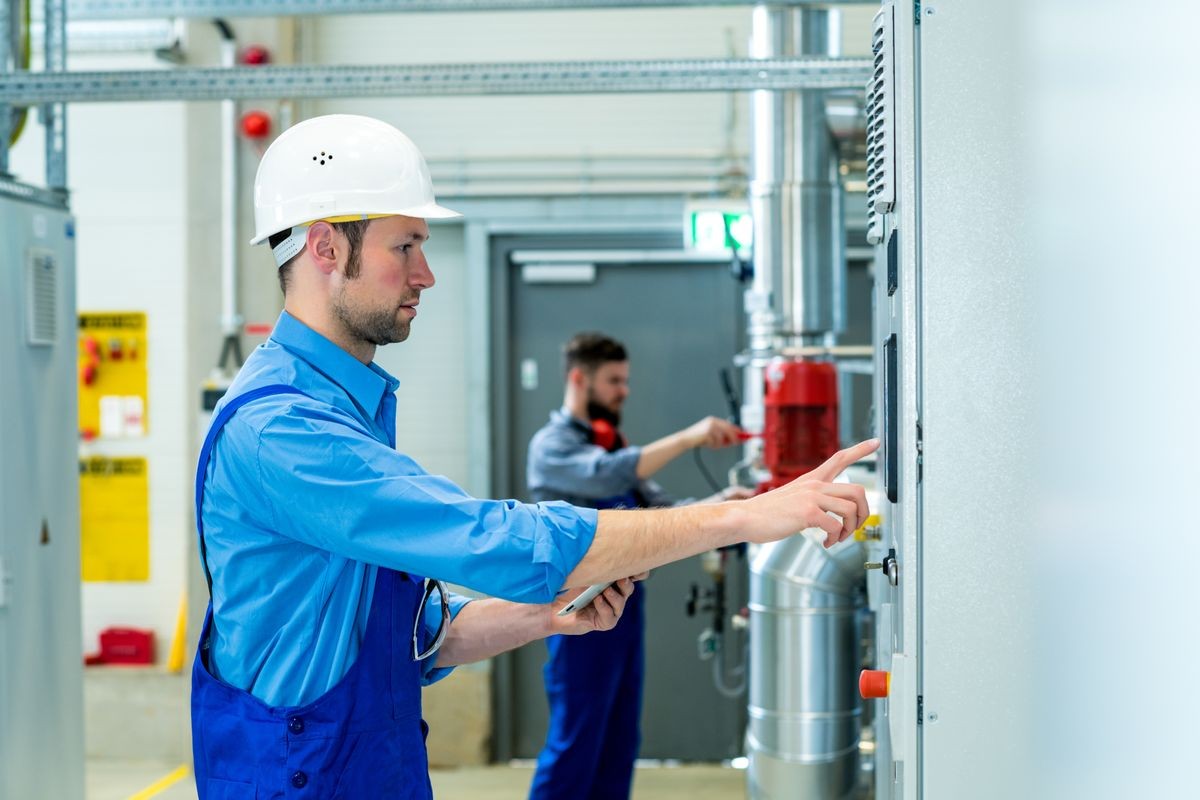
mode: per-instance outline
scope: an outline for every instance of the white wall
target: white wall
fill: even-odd
[[[419,317],[414,321],[409,342],[380,348],[375,359],[379,365],[401,380],[397,396],[397,447],[414,457],[429,472],[445,475],[461,485],[467,482],[467,401],[464,389],[467,380],[466,291],[463,226],[458,224],[434,224],[425,250],[436,279],[435,286],[422,294]]]

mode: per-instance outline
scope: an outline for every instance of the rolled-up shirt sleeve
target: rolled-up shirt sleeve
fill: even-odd
[[[442,617],[441,593],[433,592],[426,606],[424,618],[426,630],[427,641],[434,641],[438,633]],[[422,686],[430,685],[444,678],[453,671],[454,667],[436,667],[437,658],[435,654],[422,661]],[[461,611],[473,599],[466,596],[447,591],[447,599],[450,610],[450,625]]]
[[[273,416],[262,428],[258,436],[257,467],[260,494],[278,532],[310,545],[360,561],[433,577],[508,600],[535,603],[550,602],[587,551],[596,532],[597,512],[558,502],[527,504],[511,500],[475,499],[445,477],[428,474],[412,459],[373,438],[353,419],[337,411],[296,400],[285,413]]]
[[[599,446],[581,440],[571,432],[547,431],[531,442],[531,459],[537,466],[539,482],[546,488],[590,499],[600,499],[620,494],[638,483],[637,468],[641,453],[641,447],[631,446],[610,452]]]

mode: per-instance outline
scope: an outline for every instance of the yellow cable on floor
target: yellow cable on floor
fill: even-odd
[[[186,779],[191,773],[190,768],[186,765],[181,765],[175,770],[148,787],[131,796],[128,800],[147,800],[153,797],[182,780]]]

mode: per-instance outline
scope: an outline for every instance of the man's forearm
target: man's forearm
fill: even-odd
[[[497,599],[482,599],[469,602],[455,617],[444,642],[438,653],[436,667],[448,667],[480,661],[518,647],[545,636],[550,632],[550,605],[521,604]]]
[[[642,479],[650,477],[669,463],[692,447],[684,431],[680,431],[664,437],[642,447],[637,466],[637,478]]]
[[[851,535],[870,513],[864,488],[835,480],[850,465],[876,451],[880,441],[870,440],[839,451],[814,470],[774,490],[744,500],[666,509],[631,511],[600,511],[595,535],[589,549],[567,577],[563,586],[579,586],[610,581],[628,575],[633,575],[712,549],[744,541],[761,543],[774,542],[808,529],[818,529],[827,547],[839,543]]]
[[[629,575],[635,575],[677,560],[740,541],[742,524],[738,503],[727,502],[710,505],[634,511],[601,510],[594,540],[584,557],[567,577],[564,586],[581,586],[614,580]]]

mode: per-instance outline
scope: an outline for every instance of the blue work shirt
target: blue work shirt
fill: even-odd
[[[595,507],[599,501],[637,491],[645,507],[661,507],[675,505],[671,497],[654,481],[638,479],[637,468],[641,453],[640,446],[629,446],[610,452],[592,442],[592,432],[589,424],[572,416],[567,408],[552,411],[549,420],[531,439],[527,460],[527,481],[530,497],[536,501],[564,500],[576,506]]]
[[[305,393],[269,396],[242,407],[218,436],[207,473],[202,511],[213,595],[212,669],[219,678],[273,706],[308,704],[333,687],[355,662],[366,628],[378,566],[440,579],[513,601],[543,603],[553,599],[590,546],[596,528],[597,512],[561,503],[530,504],[473,498],[446,478],[430,474],[395,448],[396,390],[400,382],[373,363],[367,366],[284,311],[268,341],[251,354],[226,395],[227,400],[263,385],[288,384]],[[424,679],[428,684],[450,670],[433,670],[434,655],[426,661]],[[427,627],[440,622],[440,606],[426,610]],[[455,594],[449,602],[455,615],[468,600]]]

